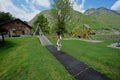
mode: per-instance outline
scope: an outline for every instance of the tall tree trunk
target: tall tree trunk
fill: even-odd
[[[4,38],[4,33],[2,31],[2,43],[3,45],[5,41]]]

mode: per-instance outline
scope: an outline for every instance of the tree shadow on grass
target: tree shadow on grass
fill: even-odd
[[[5,41],[5,43],[1,43],[0,41],[0,53],[1,53],[17,45],[17,44],[10,41]]]

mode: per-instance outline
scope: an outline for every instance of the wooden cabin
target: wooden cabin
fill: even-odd
[[[26,35],[30,35],[31,33],[31,31],[32,27],[27,24],[27,23],[20,20],[20,19],[16,19],[2,24],[0,26],[0,30],[4,30],[8,31],[3,35],[8,35],[10,37],[17,36]],[[3,31],[1,31],[1,32],[2,32]]]

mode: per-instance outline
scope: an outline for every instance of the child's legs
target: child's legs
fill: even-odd
[[[57,50],[60,51],[61,47],[59,46],[58,45]]]

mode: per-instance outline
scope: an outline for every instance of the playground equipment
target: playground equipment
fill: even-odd
[[[41,35],[43,34],[41,28],[40,23],[37,23],[37,26],[35,32],[32,34],[37,35],[43,36]]]
[[[71,37],[71,38],[76,37],[82,38],[85,39],[90,39],[92,37],[89,36],[91,32],[90,30],[90,26],[86,25],[88,24],[83,24],[83,26],[77,27],[73,29],[73,33]]]

